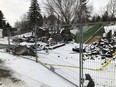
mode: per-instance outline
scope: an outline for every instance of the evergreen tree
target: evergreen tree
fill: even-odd
[[[6,37],[8,32],[7,31],[8,27],[10,30],[11,32],[12,30],[10,29],[12,29],[11,25],[6,21],[3,14],[1,10],[0,11],[0,28],[4,29],[3,30],[4,37],[5,35]]]
[[[37,0],[31,0],[31,5],[29,9],[28,15],[27,19],[28,17],[28,24],[32,29],[36,24],[38,26],[42,26],[43,22],[43,20],[42,16],[40,12],[40,8]]]
[[[6,27],[11,29],[12,28],[10,24],[7,22],[6,25]]]
[[[4,18],[4,16],[1,10],[0,11],[0,28],[4,28],[6,24]]]
[[[94,22],[96,22],[96,16],[93,16],[91,21]]]
[[[96,18],[96,22],[100,22],[101,21],[101,17],[98,15]]]
[[[102,21],[108,21],[109,17],[108,15],[108,11],[105,11],[105,12],[102,17]]]
[[[5,27],[3,28],[3,32],[4,36],[8,36],[8,31],[10,34],[13,33],[13,29],[11,25],[7,22],[6,24],[5,22]],[[9,32],[8,30],[9,28]]]

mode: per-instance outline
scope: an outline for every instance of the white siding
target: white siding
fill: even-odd
[[[108,33],[111,29],[112,31],[112,33],[113,35],[116,30],[116,25],[111,25],[113,26],[104,26],[105,33]]]
[[[3,29],[0,29],[0,38],[4,37],[3,36]]]

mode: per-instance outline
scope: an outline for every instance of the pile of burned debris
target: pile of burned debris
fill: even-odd
[[[32,31],[32,35],[27,37],[23,36],[24,37],[17,37],[12,40],[14,43],[19,43],[26,42],[33,43],[36,41],[34,40],[43,42],[47,43],[51,43],[50,42],[52,43],[65,42],[69,42],[74,40],[74,35],[69,31],[71,30],[64,29],[64,28],[59,31],[61,32],[52,32],[52,34],[49,30],[49,29],[38,27],[36,32],[34,31]],[[49,40],[51,40],[52,37],[52,41],[49,42]],[[36,34],[36,39],[35,37]]]
[[[35,37],[33,36],[26,37],[24,36],[19,38],[17,37],[12,40],[12,42],[16,43],[27,42],[34,43],[35,41]]]
[[[23,55],[34,56],[38,55],[36,54],[37,52],[35,51],[39,51],[43,50],[47,52],[48,52],[48,50],[56,49],[57,48],[63,46],[67,43],[73,40],[74,39],[74,35],[73,34],[72,35],[70,31],[66,30],[65,29],[58,33],[58,32],[51,33],[47,30],[43,28],[38,27],[37,31],[35,32],[33,31],[31,36],[27,36],[29,37],[22,35],[24,36],[16,37],[13,39],[12,38],[12,42],[17,46],[11,47],[9,47],[5,50],[8,52],[12,53],[14,55]],[[32,45],[27,45],[27,44],[31,44]],[[36,34],[36,38],[35,36]],[[40,42],[42,43],[39,43]]]
[[[62,43],[52,44],[40,42],[39,41],[35,44],[36,43],[32,43],[34,44],[24,43],[22,46],[20,42],[20,45],[18,45],[10,47],[7,48],[6,51],[12,53],[14,55],[19,55],[30,56],[34,56],[35,58],[36,54],[36,51],[42,51],[42,50],[46,52],[47,54],[49,50],[51,50],[61,47],[65,45],[65,43]],[[25,45],[24,46],[24,44],[25,44]],[[29,44],[29,45],[28,46],[28,44]]]
[[[12,53],[14,55],[23,55],[27,56],[25,55],[32,56],[36,56],[35,50],[30,47],[18,45],[18,46],[13,47],[9,48],[6,48],[6,51]]]
[[[83,51],[85,56],[86,56],[90,55],[91,57],[97,55],[101,55],[101,57],[102,59],[109,58],[113,57],[114,53],[116,50],[116,42],[115,37],[116,39],[115,35],[112,35],[112,31],[111,30],[106,34],[107,35],[98,41],[96,41],[89,45],[85,47],[82,51]],[[80,49],[78,48],[73,48],[72,50],[79,53],[80,51]],[[93,57],[92,59],[94,59]]]
[[[32,36],[27,37],[23,36],[19,38],[15,38],[11,41],[16,44],[16,46],[7,48],[6,51],[12,53],[14,55],[25,55],[32,56],[36,56],[36,51],[40,51],[43,50],[47,52],[48,52],[48,50],[56,49],[57,48],[65,45],[65,42],[63,42],[62,35],[58,34],[51,34],[50,37],[42,36],[44,37],[38,37],[34,38],[36,37],[32,35]],[[29,44],[31,45],[28,45]]]

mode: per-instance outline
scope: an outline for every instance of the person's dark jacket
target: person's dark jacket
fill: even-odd
[[[92,80],[90,80],[87,86],[88,87],[94,87],[95,85],[94,81]]]

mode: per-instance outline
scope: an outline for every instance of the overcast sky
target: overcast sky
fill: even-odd
[[[0,11],[1,9],[3,13],[4,15],[4,16],[9,23],[13,26],[15,21],[20,20],[21,16],[28,11],[30,4],[30,0],[0,0]],[[91,4],[93,4],[93,6],[94,6],[96,10],[98,10],[103,7],[107,4],[109,0],[90,0]],[[41,7],[41,1],[43,0],[38,0],[38,1]]]

